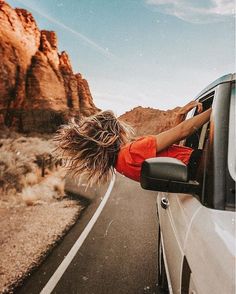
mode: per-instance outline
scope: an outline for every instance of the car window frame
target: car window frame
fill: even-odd
[[[226,174],[228,162],[228,130],[224,137],[224,150],[227,150],[227,156],[223,153],[224,160],[216,160],[213,158],[211,153],[215,152],[217,148],[219,151],[220,145],[216,148],[215,144],[219,145],[219,138],[217,143],[214,137],[214,132],[217,132],[218,137],[222,136],[218,130],[214,130],[219,126],[220,119],[214,117],[218,112],[217,116],[221,116],[220,112],[224,111],[223,112],[226,120],[228,123],[229,115],[229,108],[231,89],[231,83],[230,81],[217,85],[208,92],[201,95],[197,100],[202,103],[206,102],[209,98],[211,93],[215,92],[214,93],[213,102],[212,100],[213,115],[212,115],[209,123],[208,128],[204,125],[201,129],[198,143],[198,147],[204,151],[202,160],[203,164],[201,172],[201,179],[200,184],[202,188],[201,194],[197,197],[201,203],[205,206],[210,208],[223,210],[227,209],[226,200],[227,197],[223,193],[228,190],[226,189],[227,178]],[[220,164],[224,174],[222,179],[219,178],[219,173],[216,166]],[[189,139],[186,139],[184,145],[189,146]],[[223,105],[223,110],[219,112],[220,108],[220,105]],[[197,115],[196,110],[193,115]],[[200,143],[200,139],[204,141]],[[217,126],[214,125],[216,121]],[[220,190],[219,194],[217,189]],[[217,180],[215,175],[217,175]],[[219,180],[219,183],[216,182]]]
[[[236,159],[235,148],[236,144],[235,123],[236,104],[235,99],[235,81],[231,83],[230,105],[229,114],[229,123],[228,144],[228,153],[227,162],[226,183],[226,189],[227,187],[226,200],[225,209],[227,210],[231,210],[235,211],[236,202],[235,195],[235,184],[236,170],[235,172],[236,166]],[[233,92],[234,89],[234,94]]]
[[[210,123],[209,136],[207,144],[207,156],[205,170],[205,179],[203,189],[202,201],[204,205],[210,208],[221,210],[227,209],[226,200],[228,192],[227,187],[227,168],[228,146],[229,117],[229,111],[231,91],[231,84],[232,83],[229,82],[218,85],[215,97],[212,106],[213,111],[211,116]]]
[[[235,130],[236,132],[235,123],[235,118],[236,112],[235,107],[236,109],[235,96],[235,91],[236,91],[235,87],[235,83],[232,83],[231,90],[230,112],[229,115],[229,131],[228,142],[229,140],[228,147],[228,167],[229,173],[232,178],[232,179],[236,180],[236,160],[235,151],[236,141]],[[234,90],[234,94],[232,93]]]

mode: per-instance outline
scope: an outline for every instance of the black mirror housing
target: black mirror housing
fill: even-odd
[[[179,160],[174,158],[164,157],[156,157],[158,158],[153,158],[145,160],[142,165],[140,181],[142,189],[166,192],[181,193],[193,193],[198,194],[200,189],[199,184],[195,181],[188,181],[188,169],[186,165]]]

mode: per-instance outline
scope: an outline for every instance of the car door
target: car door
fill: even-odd
[[[233,152],[232,145],[235,148],[235,83],[227,83],[219,85],[213,105],[213,114],[211,118],[209,133],[209,137],[206,137],[207,148],[203,170],[204,174],[202,185],[202,190],[199,207],[189,227],[184,248],[185,257],[191,270],[191,281],[190,285],[196,293],[235,293],[235,189],[235,149]]]
[[[195,214],[199,208],[199,204],[197,200],[193,197],[184,194],[180,195],[163,193],[158,193],[157,201],[159,214],[159,219],[162,236],[163,246],[167,268],[168,281],[170,284],[171,290],[175,293],[181,293],[181,286],[182,268],[184,257],[184,248],[185,240],[187,235],[189,224],[193,218]],[[165,210],[161,204],[163,198],[167,200],[168,206]]]
[[[235,182],[230,175],[229,170],[235,170],[235,164],[232,168],[231,160],[227,159],[227,154],[233,153],[231,145],[235,140],[235,128],[229,145],[228,142],[229,109],[234,109],[235,105],[229,107],[231,101],[235,101],[235,87],[228,83],[219,85],[199,98],[205,109],[211,106],[213,99],[213,113],[210,124],[205,124],[201,129],[186,140],[185,145],[203,150],[203,154],[197,175],[197,179],[203,189],[199,195],[158,193],[158,210],[167,270],[173,293],[233,293],[235,285],[233,281],[235,240],[234,229],[235,213],[231,210],[235,208],[235,199],[232,195],[235,191]],[[236,114],[230,110],[231,126]],[[163,198],[168,205],[161,205]],[[230,155],[235,162],[235,155]],[[227,161],[230,168],[226,166]],[[215,154],[220,156],[211,156]]]
[[[171,287],[174,293],[184,293],[185,287],[189,287],[190,271],[187,266],[183,277],[183,271],[185,252],[185,245],[190,225],[196,215],[202,206],[198,199],[194,196],[189,194],[181,194],[161,192],[162,193],[158,193],[157,201],[160,225],[161,229],[166,262],[169,279],[170,284],[171,282]],[[184,145],[194,148],[204,149],[204,142],[208,129],[209,125],[207,122],[204,126],[184,142]],[[216,90],[206,94],[200,100],[203,104],[204,111],[211,106]],[[168,205],[166,209],[162,204],[163,199]],[[196,115],[197,113],[191,114]]]

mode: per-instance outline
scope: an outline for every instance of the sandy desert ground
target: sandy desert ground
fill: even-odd
[[[32,269],[40,263],[47,253],[65,233],[76,221],[83,207],[79,201],[69,199],[65,194],[64,189],[64,180],[66,172],[65,168],[55,163],[53,156],[54,143],[50,136],[24,136],[13,132],[9,133],[7,131],[1,133],[0,144],[0,293],[10,292],[23,278],[29,274]]]

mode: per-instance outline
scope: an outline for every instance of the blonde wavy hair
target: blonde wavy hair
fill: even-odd
[[[86,176],[87,186],[91,186],[96,183],[104,183],[110,179],[114,172],[114,168],[119,150],[122,145],[130,141],[133,131],[130,126],[116,118],[112,111],[102,111],[90,117],[83,117],[77,121],[73,118],[68,125],[63,125],[57,132],[54,139],[57,143],[57,153],[66,160],[66,164],[70,172],[75,176]]]

